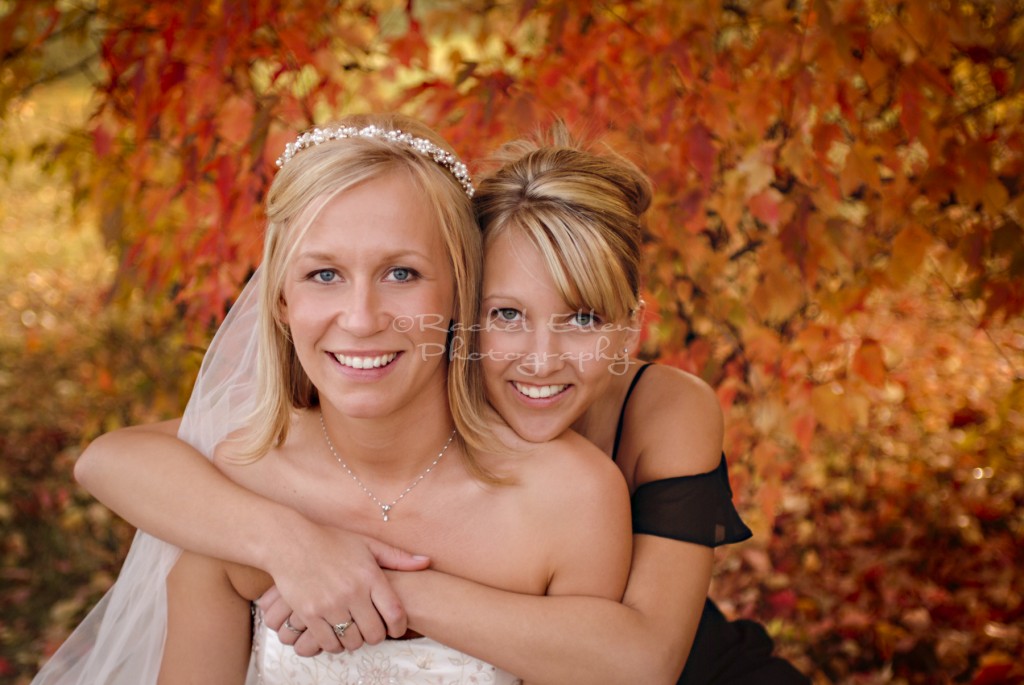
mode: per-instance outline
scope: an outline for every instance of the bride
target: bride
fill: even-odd
[[[481,247],[468,196],[473,192],[464,168],[429,129],[402,117],[353,118],[301,138],[287,149],[266,200],[268,224],[263,265],[234,310],[211,349],[181,431],[210,449],[216,466],[233,481],[316,522],[344,526],[346,530],[429,558],[432,568],[498,588],[534,595],[587,595],[619,600],[631,560],[628,493],[617,468],[575,433],[541,444],[524,442],[489,411],[471,379],[470,359],[445,350],[472,349],[479,283]],[[381,634],[362,635],[375,605],[355,606],[309,626],[287,624],[287,630],[332,635],[332,648],[311,660],[295,656],[249,607],[274,581],[262,571],[189,551],[171,559],[133,555],[99,630],[120,635],[97,642],[84,667],[75,657],[75,636],[34,682],[203,683],[516,682],[514,676],[424,637],[380,641]],[[254,352],[258,378],[255,394],[232,392],[237,374],[252,373],[245,360]],[[247,510],[236,509],[217,525],[246,517]],[[246,416],[238,427],[223,419]],[[160,610],[166,586],[166,618]]]

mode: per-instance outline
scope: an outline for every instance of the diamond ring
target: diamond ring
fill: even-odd
[[[355,622],[351,621],[348,621],[335,624],[332,627],[334,632],[338,638],[343,638],[345,631]]]

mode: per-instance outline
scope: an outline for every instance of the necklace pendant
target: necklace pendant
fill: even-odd
[[[328,433],[322,410],[319,417],[323,434],[327,447],[340,466],[352,479],[365,494],[380,508],[382,516],[384,522],[389,522],[389,511],[421,482],[438,464],[456,435],[456,431],[454,428],[434,460],[417,478],[413,480],[399,496],[389,504],[382,504],[378,498],[372,493],[337,453]]]

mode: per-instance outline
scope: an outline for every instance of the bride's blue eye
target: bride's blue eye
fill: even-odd
[[[398,282],[408,282],[414,279],[417,275],[415,271],[409,268],[401,267],[396,267],[389,272],[389,279]]]
[[[329,283],[335,280],[337,275],[333,270],[327,269],[312,272],[311,276],[315,281],[323,283]]]

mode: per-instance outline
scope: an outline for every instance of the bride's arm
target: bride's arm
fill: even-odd
[[[379,567],[418,570],[430,562],[374,540],[342,530],[316,525],[288,507],[262,497],[232,482],[199,452],[175,437],[179,421],[123,429],[101,436],[84,451],[75,466],[75,478],[98,499],[135,526],[180,547],[202,554],[258,568],[268,572],[305,624],[319,628],[318,616],[343,615],[369,595],[384,623],[359,626],[367,642],[379,642],[387,632],[396,637],[406,631],[404,609]]]

